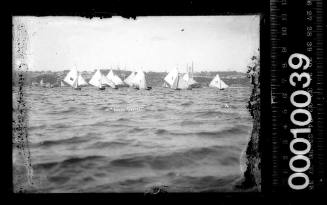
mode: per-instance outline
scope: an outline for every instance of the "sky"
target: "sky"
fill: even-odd
[[[80,17],[14,17],[13,24],[20,22],[24,23],[27,29],[28,37],[27,52],[27,63],[30,71],[59,71],[75,67],[79,70],[110,69],[137,70],[142,69],[146,71],[168,71],[176,67],[180,71],[186,71],[186,66],[193,64],[195,72],[202,71],[233,71],[246,72],[246,66],[250,63],[250,59],[256,52],[259,47],[259,25],[260,17],[256,15],[244,15],[240,16],[167,16],[137,17],[136,20],[123,18],[118,16],[104,19],[96,18],[91,19]]]

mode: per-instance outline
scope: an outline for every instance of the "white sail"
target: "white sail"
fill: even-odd
[[[68,73],[64,79],[65,82],[71,86],[74,87],[74,86],[77,87],[77,85],[78,73],[77,69],[73,68],[74,69],[71,69],[69,73]]]
[[[90,84],[97,87],[101,87],[101,75],[102,75],[99,69],[98,69],[92,77],[90,81],[89,80],[89,84]]]
[[[193,78],[189,77],[191,76],[187,73],[183,75],[183,80],[184,80],[190,85],[196,84],[199,82],[196,82]]]
[[[190,86],[189,82],[188,84],[189,78],[188,79],[188,81],[184,79],[181,75],[182,74],[179,74],[177,69],[174,69],[170,71],[164,79],[165,82],[173,89],[188,89]],[[186,78],[189,77],[190,76],[186,76]]]
[[[228,88],[229,87],[225,82],[221,80],[220,83],[220,89]]]
[[[109,86],[113,88],[116,88],[115,84],[113,83],[115,82],[113,82],[105,76],[103,75],[101,75],[101,84]]]
[[[135,85],[134,86],[140,89],[146,89],[147,87],[145,76],[144,72],[142,71],[138,71],[134,78],[133,77],[133,82],[131,82]]]
[[[170,71],[164,79],[165,82],[172,87],[176,78],[178,77],[178,73],[177,69],[174,69]]]
[[[81,75],[82,74],[78,73],[78,78],[77,85],[80,86],[84,86],[88,85],[88,84]]]
[[[90,84],[97,87],[101,88],[103,86],[107,85],[111,87],[115,88],[115,86],[113,82],[111,81],[101,73],[99,69],[98,69],[95,74],[94,74],[89,82],[89,84]]]
[[[217,74],[214,79],[210,82],[209,87],[215,87],[221,89],[227,88],[229,86],[221,80],[218,74]]]
[[[110,70],[110,71],[107,75],[106,77],[110,80],[116,85],[123,85],[124,83],[120,78],[118,75],[114,74],[112,70]]]
[[[101,87],[101,75],[100,70],[97,70],[93,76],[92,77],[90,81],[89,80],[89,84],[90,84],[97,87]]]
[[[173,83],[170,87],[173,89],[177,89],[178,83],[178,77],[174,79]]]
[[[169,88],[169,86],[164,80],[163,87],[165,88]]]
[[[43,79],[41,79],[40,84],[40,86],[45,86],[45,82],[44,84]]]
[[[182,77],[178,75],[174,80],[174,81],[171,87],[173,89],[188,89],[190,86],[187,81],[185,81]]]
[[[118,75],[114,75],[114,77],[113,82],[117,85],[124,85],[124,83]]]
[[[190,86],[190,84],[182,78],[180,77],[179,76],[178,87],[177,85],[178,89],[188,89]]]
[[[72,86],[74,88],[78,88],[78,79],[77,77]]]
[[[132,87],[133,85],[133,81],[135,77],[136,73],[134,72],[132,72],[124,81],[125,83]]]

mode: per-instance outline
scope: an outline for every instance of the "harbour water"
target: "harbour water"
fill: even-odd
[[[24,91],[28,109],[28,136],[33,172],[33,178],[37,183],[34,192],[143,192],[155,185],[165,185],[168,192],[202,192],[239,191],[234,187],[241,177],[241,156],[250,137],[252,126],[252,119],[246,107],[251,91],[250,87],[229,88],[224,90],[205,88],[178,91],[165,88],[155,87],[149,91],[127,88],[99,90],[93,87],[86,87],[79,91],[69,87],[55,88],[28,87]],[[14,167],[18,168],[17,151],[14,147],[13,158]],[[17,92],[13,91],[13,98],[15,103]]]

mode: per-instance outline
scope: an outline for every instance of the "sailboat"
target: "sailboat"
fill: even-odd
[[[146,81],[144,72],[141,70],[139,70],[135,75],[133,79],[132,80],[132,86],[136,89],[141,90],[139,89],[148,90],[152,89],[152,87],[148,87]]]
[[[190,86],[193,88],[197,88],[201,87],[201,85],[193,79],[194,78],[190,76],[189,73],[185,73],[183,76],[183,78],[189,85]]]
[[[220,79],[219,74],[217,74],[214,79],[210,82],[209,87],[215,87],[220,89],[221,90],[226,89],[224,88],[230,87]]]
[[[63,81],[60,81],[60,87],[66,87],[66,83],[65,85]]]
[[[164,80],[170,87],[171,88],[176,90],[187,89],[191,89],[191,87],[188,83],[188,82],[183,79],[178,72],[178,70],[176,69],[174,69],[170,71],[164,79]]]
[[[46,84],[44,83],[43,79],[41,79],[40,84],[41,87],[45,87]]]
[[[65,82],[71,86],[76,90],[81,90],[81,87],[87,85],[87,83],[81,75],[77,70],[76,68],[73,68],[66,76],[64,79],[64,83]]]
[[[167,88],[169,88],[169,85],[164,81],[163,85],[162,86],[162,87]]]
[[[201,86],[201,84],[195,81],[193,77],[194,70],[193,65],[193,60],[192,63],[191,67],[187,66],[187,72],[183,75],[183,79],[188,82],[188,83],[191,87],[192,88],[200,88]]]
[[[113,73],[113,70],[109,70],[111,71],[106,75],[108,76],[105,76],[115,84],[115,86],[120,87],[124,87],[125,85],[123,81],[121,80],[119,76]]]
[[[178,72],[177,69],[174,69],[172,70],[168,73],[164,79],[164,82],[170,87],[173,85],[174,81],[174,79],[178,76]]]
[[[124,81],[128,86],[133,87],[134,84],[133,83],[134,77],[135,79],[136,72],[132,71],[132,72]]]
[[[51,88],[51,83],[49,82],[48,81],[45,85],[46,88]]]
[[[184,80],[180,74],[174,79],[173,85],[171,87],[172,89],[179,90],[185,89],[190,90],[192,89],[190,85],[189,86],[188,82]]]
[[[92,86],[98,87],[99,90],[104,90],[106,86],[109,86],[115,89],[117,89],[117,88],[114,83],[101,73],[99,69],[98,69],[92,77],[90,81],[89,80],[89,84],[94,85]]]

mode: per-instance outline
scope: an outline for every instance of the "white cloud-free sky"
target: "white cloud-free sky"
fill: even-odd
[[[75,67],[82,71],[87,70],[117,68],[129,70],[135,70],[140,68],[146,71],[168,71],[176,67],[182,71],[186,71],[186,65],[194,64],[194,71],[238,71],[245,72],[251,57],[259,47],[259,23],[260,17],[256,15],[245,15],[241,16],[173,16],[139,17],[135,20],[116,17],[103,19],[97,18],[90,19],[79,17],[14,17],[14,24],[17,18],[26,25],[28,34],[28,48],[27,53],[29,70],[33,71],[42,70],[58,71]]]

